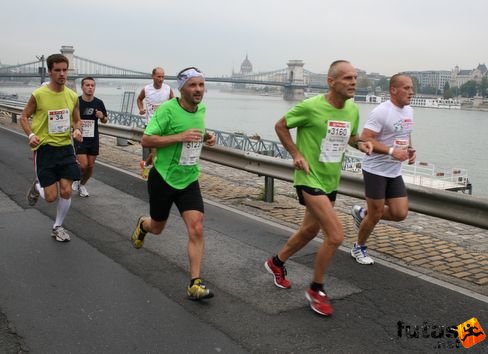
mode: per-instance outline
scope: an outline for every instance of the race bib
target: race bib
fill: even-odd
[[[151,104],[147,104],[147,119],[149,120],[154,114],[157,109],[160,105]]]
[[[70,114],[69,109],[65,109],[57,110],[48,110],[48,133],[51,134],[63,133],[69,131],[70,125]]]
[[[83,137],[86,137],[90,138],[95,136],[95,121],[93,120],[81,120],[82,124],[82,133]]]
[[[322,140],[320,153],[319,160],[321,162],[341,162],[349,140],[351,132],[350,122],[338,121],[327,121],[327,133],[326,137]]]
[[[186,166],[195,165],[198,163],[201,152],[202,146],[202,141],[198,141],[200,142],[184,142],[182,146],[182,150],[179,162],[179,165]]]

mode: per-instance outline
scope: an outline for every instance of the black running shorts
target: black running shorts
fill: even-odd
[[[76,154],[80,154],[94,156],[98,156],[99,154],[99,144],[97,143],[87,144],[79,143],[75,142],[75,148]]]
[[[386,177],[374,174],[368,172],[363,170],[364,183],[365,189],[365,194],[367,198],[378,200],[383,199],[406,197],[407,193],[405,185],[402,176],[398,176],[394,178]]]
[[[47,187],[57,182],[61,179],[65,179],[73,181],[81,179],[81,172],[75,156],[74,149],[72,145],[57,147],[49,145],[43,145],[34,151],[34,160],[37,177],[42,188],[43,187]]]
[[[198,180],[192,183],[182,190],[176,189],[166,183],[154,167],[149,172],[147,184],[148,188],[150,208],[150,215],[153,220],[160,222],[167,220],[173,203],[176,205],[181,215],[184,211],[195,210],[204,213],[204,206],[199,184]]]
[[[337,191],[332,192],[328,194],[320,189],[306,186],[296,186],[297,195],[299,200],[300,204],[305,206],[305,200],[303,196],[303,192],[307,192],[306,193],[314,196],[323,195],[328,197],[328,198],[332,203],[335,202],[337,195]]]

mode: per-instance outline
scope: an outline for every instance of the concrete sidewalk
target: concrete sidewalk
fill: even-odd
[[[376,228],[368,243],[370,254],[378,261],[387,261],[483,295],[488,295],[488,230],[478,228],[416,213],[410,212],[409,217],[403,222],[381,222]],[[275,180],[275,200],[272,204],[261,201],[264,188],[264,178],[249,173],[208,162],[202,160],[202,176],[200,181],[204,197],[217,203],[239,209],[251,214],[257,215],[292,228],[297,228],[302,220],[304,209],[296,200],[294,189],[290,183]],[[102,137],[98,161],[112,165],[135,174],[140,174],[139,162],[141,157],[141,148],[138,142],[124,147],[116,145],[116,138]],[[355,240],[357,235],[349,211],[354,204],[366,205],[364,200],[339,195],[336,205],[336,209],[343,224],[346,238],[342,249],[347,251]],[[0,124],[13,130],[20,130],[20,125],[11,123],[9,117],[0,116]]]

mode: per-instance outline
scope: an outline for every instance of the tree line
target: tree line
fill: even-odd
[[[483,77],[480,83],[474,80],[470,80],[459,87],[451,87],[448,81],[446,82],[442,90],[434,87],[429,86],[421,87],[416,77],[412,77],[414,87],[414,91],[416,94],[435,95],[441,95],[447,99],[460,96],[470,98],[477,96],[488,97],[488,77]],[[384,77],[375,82],[374,80],[366,79],[359,79],[357,85],[358,88],[366,88],[370,89],[374,92],[378,89],[384,92],[388,92],[389,84],[389,78]]]

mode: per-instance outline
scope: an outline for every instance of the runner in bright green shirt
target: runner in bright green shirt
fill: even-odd
[[[332,316],[333,310],[324,288],[325,274],[338,247],[342,244],[344,237],[341,223],[333,208],[339,184],[343,155],[348,144],[367,153],[372,152],[372,144],[368,142],[360,142],[357,136],[359,116],[357,107],[352,100],[355,92],[357,76],[356,70],[349,62],[341,60],[331,64],[327,79],[329,90],[327,94],[314,97],[304,101],[293,108],[280,119],[275,126],[277,134],[283,145],[292,156],[295,169],[294,182],[300,203],[306,207],[304,218],[299,230],[291,236],[287,242],[276,255],[265,262],[265,268],[273,275],[274,285],[286,289],[291,287],[290,281],[286,279],[286,270],[284,264],[291,256],[301,249],[322,230],[325,238],[316,256],[314,273],[311,284],[305,294],[312,310],[324,316]],[[294,128],[298,131],[295,145],[289,130]]]
[[[161,233],[165,227],[172,205],[176,205],[187,227],[188,237],[188,252],[190,267],[190,283],[187,289],[187,294],[190,299],[197,300],[213,297],[213,293],[207,288],[201,277],[200,273],[204,250],[203,227],[203,219],[204,207],[198,180],[200,174],[199,159],[203,143],[213,147],[216,140],[214,134],[206,134],[204,121],[205,107],[201,102],[205,91],[205,83],[203,75],[198,69],[191,67],[183,70],[177,75],[178,87],[182,98],[175,98],[162,104],[157,110],[146,129],[141,143],[144,147],[156,148],[156,158],[154,162],[154,166],[149,173],[148,186],[150,209],[150,217],[141,216],[131,237],[134,247],[138,249],[142,247],[147,232],[157,235]]]

